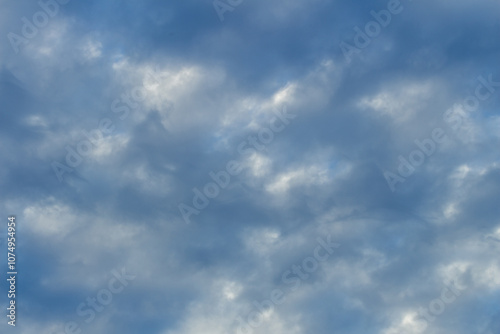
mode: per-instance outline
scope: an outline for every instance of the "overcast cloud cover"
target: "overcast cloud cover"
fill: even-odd
[[[380,1],[298,0],[66,1],[0,0],[0,183],[0,251],[2,278],[7,272],[7,215],[17,216],[17,327],[7,325],[7,281],[0,283],[1,333],[40,334],[82,333],[221,334],[420,334],[500,334],[500,110],[500,2],[496,0],[384,0]]]

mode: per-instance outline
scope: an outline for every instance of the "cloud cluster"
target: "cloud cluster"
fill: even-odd
[[[0,98],[2,102],[0,129],[0,208],[4,218],[15,214],[18,228],[18,318],[15,330],[1,321],[0,332],[29,334],[82,333],[237,334],[263,333],[484,334],[499,332],[500,261],[500,206],[500,119],[498,1],[400,1],[359,1],[355,2],[278,0],[234,1],[207,1],[44,1],[38,2],[0,2]],[[121,267],[136,278],[108,303],[110,281]],[[83,323],[77,309],[88,298],[101,298],[94,320]],[[318,239],[342,245],[326,259]],[[6,229],[0,231],[0,256],[6,252]],[[367,47],[361,47],[362,34],[373,34]],[[38,21],[37,33],[23,36]]]

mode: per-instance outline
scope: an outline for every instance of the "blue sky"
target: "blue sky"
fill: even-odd
[[[17,328],[7,325],[7,281],[0,283],[1,333],[44,334],[76,333],[227,334],[327,334],[491,334],[500,332],[500,160],[500,69],[500,2],[492,0],[424,1],[237,0],[131,1],[0,1],[0,154],[0,217],[4,222],[0,235],[0,254],[7,273],[7,216],[17,216]]]

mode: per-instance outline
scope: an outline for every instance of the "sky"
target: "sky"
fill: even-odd
[[[310,334],[500,334],[500,67],[500,2],[493,0],[385,0],[381,1],[311,0],[195,0],[169,1],[63,0],[0,1],[0,252],[2,276],[8,278],[8,217],[15,216],[15,286],[3,278],[0,285],[1,333],[38,334],[88,333],[97,334]],[[15,299],[15,319],[7,309]]]

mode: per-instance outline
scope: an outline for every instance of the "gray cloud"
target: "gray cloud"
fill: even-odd
[[[334,1],[244,1],[220,21],[211,1],[186,1],[170,5],[160,1],[126,2],[110,1],[68,2],[16,55],[6,34],[22,31],[22,17],[30,17],[41,9],[38,4],[0,2],[2,41],[0,52],[0,150],[1,212],[18,216],[19,292],[18,333],[63,333],[66,322],[83,323],[82,333],[238,333],[238,317],[245,317],[275,289],[287,289],[281,274],[311,255],[319,237],[329,235],[342,246],[277,307],[262,316],[263,321],[252,333],[422,333],[423,308],[430,309],[452,279],[464,291],[427,325],[424,333],[496,333],[498,327],[500,213],[497,206],[499,191],[499,95],[496,91],[473,112],[455,106],[476,91],[479,76],[500,81],[497,65],[500,44],[496,15],[499,3],[491,0],[447,2],[400,1],[405,9],[347,64],[339,44],[354,39],[354,26],[361,27],[373,19],[369,12],[387,8],[387,1],[349,3]],[[238,160],[244,168],[188,226],[177,209],[180,203],[192,203],[193,189],[211,182],[210,172],[224,170],[229,160]],[[112,270],[126,267],[138,277],[87,325],[75,311],[79,304],[107,286]],[[447,138],[392,192],[384,176],[385,171],[397,172],[399,155],[407,158],[437,128],[443,128]],[[237,146],[269,125],[269,120],[284,106],[297,117],[264,148],[241,156]],[[114,131],[103,133],[78,165],[58,179],[51,164],[55,162],[66,165],[67,146],[75,150],[104,118],[112,121]],[[462,126],[456,131],[442,116],[451,108],[458,108]],[[0,254],[6,253],[6,229],[1,231]],[[139,87],[145,98],[125,101]],[[0,325],[2,333],[14,330],[3,321]]]

